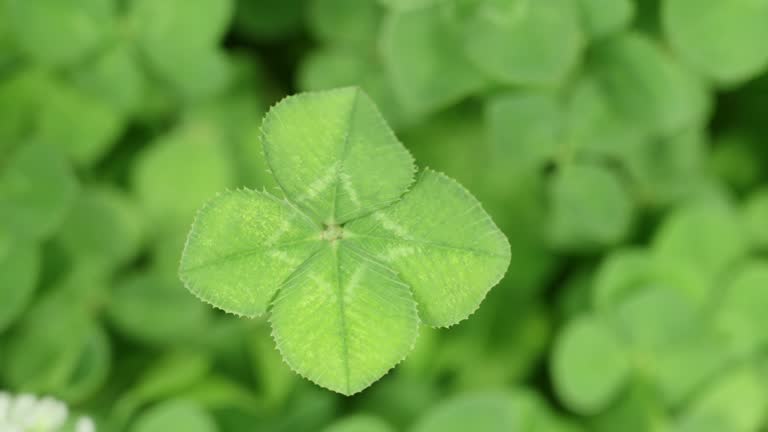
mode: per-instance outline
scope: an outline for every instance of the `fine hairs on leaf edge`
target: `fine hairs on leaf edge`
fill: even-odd
[[[267,148],[268,141],[265,126],[270,115],[274,109],[281,105],[294,103],[298,99],[307,95],[320,95],[349,90],[355,92],[357,97],[363,96],[373,105],[375,118],[393,141],[397,142],[408,157],[408,161],[411,168],[410,180],[395,200],[382,204],[342,222],[346,223],[361,218],[399,202],[413,187],[416,182],[419,171],[415,158],[411,152],[397,136],[392,128],[387,122],[377,105],[360,86],[345,86],[336,88],[306,92],[286,96],[270,106],[263,117],[259,129],[259,138],[262,155],[268,172],[274,180],[282,195],[291,205],[305,214],[307,213],[290,200],[284,187],[275,174]],[[350,133],[347,129],[345,137]],[[352,109],[354,110],[354,103]]]
[[[453,322],[441,325],[425,324],[432,328],[438,329],[443,328],[447,329],[457,325],[468,319],[477,312],[490,291],[502,281],[508,270],[511,262],[511,245],[508,238],[496,224],[490,215],[485,209],[480,201],[464,186],[458,181],[440,171],[431,168],[427,166],[422,171],[419,178],[429,171],[437,175],[442,180],[457,186],[457,189],[466,194],[482,211],[486,220],[494,229],[506,247],[504,249],[504,256],[506,264],[497,276],[490,279],[493,281],[488,287],[473,309],[465,316]],[[419,304],[417,301],[417,308]]]

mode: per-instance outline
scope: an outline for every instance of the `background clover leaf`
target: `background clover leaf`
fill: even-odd
[[[552,372],[558,392],[566,403],[574,410],[588,414],[598,412],[611,402],[623,385],[629,371],[629,361],[617,336],[605,325],[593,317],[583,317],[569,323],[557,342],[553,355]]]
[[[505,2],[494,0],[480,1],[477,9],[465,25],[464,48],[466,55],[477,68],[493,79],[506,84],[524,84],[536,86],[557,86],[573,68],[580,57],[584,44],[584,37],[579,21],[577,6],[574,0],[551,0],[547,2],[524,0]]]
[[[0,291],[0,332],[4,331],[10,324],[14,322],[24,310],[33,297],[37,282],[40,264],[39,248],[35,245],[8,238],[1,237],[8,234],[0,233],[0,287],[1,286],[14,288]]]
[[[178,0],[159,2],[148,0],[139,0],[131,3],[131,13],[138,29],[137,45],[145,56],[152,70],[171,85],[182,98],[191,99],[202,98],[213,94],[225,84],[230,72],[229,64],[218,48],[217,44],[231,20],[234,5],[233,1],[196,0],[192,3]]]
[[[8,22],[20,48],[26,56],[40,63],[55,66],[66,65],[80,60],[103,45],[115,20],[116,0],[47,0],[31,2],[20,0],[8,0],[3,5],[7,10]]]
[[[674,61],[651,39],[639,33],[628,32],[615,38],[610,38],[596,45],[594,54],[590,59],[589,66],[593,71],[610,102],[610,106],[634,124],[646,127],[649,131],[665,136],[669,136],[701,121],[708,114],[710,102],[702,80]]]
[[[685,432],[702,431],[717,431],[721,430],[738,431],[758,430],[759,426],[765,417],[762,407],[768,401],[768,397],[764,387],[759,385],[763,375],[753,368],[748,366],[740,366],[716,377],[711,387],[697,396],[683,415],[678,429]]]
[[[635,3],[631,0],[578,0],[584,25],[593,39],[599,39],[616,33],[627,28],[630,25],[635,13]]]
[[[597,165],[581,164],[574,164],[558,172],[550,185],[551,205],[551,242],[564,248],[575,247],[588,248],[595,245],[607,245],[619,243],[630,229],[633,217],[633,203],[619,177],[610,170]]]
[[[22,145],[6,160],[0,179],[0,225],[7,229],[16,236],[37,240],[47,237],[58,228],[63,221],[75,197],[78,187],[77,181],[74,177],[72,167],[67,164],[62,155],[55,147],[36,142]]]
[[[412,187],[414,168],[412,157],[393,134],[370,99],[357,88],[346,88],[291,96],[271,109],[264,119],[262,140],[267,161],[285,198],[278,198],[266,192],[239,190],[220,194],[200,210],[188,237],[179,272],[188,289],[202,300],[226,311],[253,318],[269,311],[274,340],[285,361],[297,372],[324,387],[345,394],[357,393],[378,379],[407,355],[414,345],[420,320],[432,326],[450,326],[475,311],[490,288],[500,281],[510,261],[509,243],[474,197],[458,183],[435,171],[424,170]]]
[[[414,115],[421,115],[432,112],[450,105],[485,87],[486,79],[480,71],[473,67],[465,53],[456,48],[461,42],[460,32],[462,28],[450,18],[449,9],[452,5],[446,2],[439,2],[428,7],[402,10],[389,14],[382,25],[381,36],[381,53],[386,70],[394,91],[406,111]]]
[[[489,391],[469,393],[449,399],[439,404],[429,412],[409,431],[416,432],[456,432],[470,430],[480,430],[490,432],[518,431],[525,432],[541,431],[564,432],[576,432],[580,430],[577,426],[553,413],[539,395],[533,392],[518,389],[511,391]]]
[[[132,432],[158,432],[177,429],[193,432],[217,432],[219,429],[210,414],[202,407],[197,403],[185,400],[179,399],[177,400],[170,400],[154,407],[142,415],[129,430]]]
[[[768,48],[764,42],[768,36],[768,28],[765,24],[768,19],[768,2],[761,0],[735,0],[724,2],[715,1],[677,0],[663,1],[662,18],[665,35],[672,47],[678,51],[682,59],[718,84],[724,86],[732,86],[755,76],[768,64]]]

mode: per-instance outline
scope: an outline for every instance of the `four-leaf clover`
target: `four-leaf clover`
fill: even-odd
[[[361,391],[402,360],[413,347],[420,322],[437,327],[450,326],[468,317],[503,275],[510,261],[510,247],[505,237],[466,188],[444,175],[426,168],[417,177],[413,159],[388,126],[370,99],[356,87],[308,93],[286,98],[271,109],[262,124],[264,154],[282,196],[247,189],[222,193],[201,209],[191,229],[181,261],[180,275],[188,289],[202,300],[231,313],[254,318],[268,312],[277,347],[290,368],[323,387],[348,395]]]

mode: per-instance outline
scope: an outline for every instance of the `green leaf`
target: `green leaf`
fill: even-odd
[[[490,77],[505,84],[536,86],[557,86],[575,66],[585,45],[575,1],[569,0],[551,0],[544,2],[532,0],[518,0],[510,2],[493,0],[487,0],[481,3],[466,25],[464,45],[468,58],[480,69]]]
[[[114,45],[97,56],[72,73],[72,79],[84,92],[101,101],[120,113],[127,114],[133,113],[140,107],[145,88],[145,78],[131,46],[124,43]]]
[[[733,86],[744,82],[758,75],[768,67],[768,48],[762,41],[768,39],[768,2],[763,0],[742,0],[701,2],[696,0],[665,0],[662,4],[662,16],[665,36],[682,58],[707,77],[724,86]]]
[[[632,146],[628,146],[620,157],[641,198],[651,205],[668,205],[694,194],[705,181],[705,161],[709,146],[703,129],[691,128],[669,138],[663,139],[649,139],[642,141],[635,141]]]
[[[298,82],[302,90],[310,91],[325,90],[353,85],[360,86],[376,103],[385,118],[394,128],[412,121],[412,116],[405,112],[392,89],[392,85],[381,65],[381,60],[367,55],[363,56],[351,50],[335,48],[322,48],[307,55],[299,68]]]
[[[263,410],[261,405],[263,401],[250,391],[247,383],[241,384],[239,379],[231,379],[222,374],[217,375],[213,374],[196,383],[191,387],[183,392],[181,397],[200,403],[204,407],[209,410],[218,412],[224,410],[238,411],[248,413],[261,414]]]
[[[630,369],[630,364],[623,347],[613,329],[605,322],[592,317],[583,317],[569,323],[561,333],[556,342],[553,354],[552,372],[557,392],[568,407],[575,411],[585,415],[594,414],[606,408],[617,395],[627,380]]]
[[[259,316],[271,308],[270,324],[278,347],[289,366],[315,383],[347,395],[364,389],[398,363],[412,349],[419,321],[414,297],[420,304],[421,319],[432,325],[448,326],[468,317],[478,306],[490,288],[499,281],[510,261],[508,242],[474,198],[455,181],[427,169],[409,192],[400,197],[413,180],[413,160],[394,136],[367,97],[358,90],[349,88],[299,95],[276,105],[264,119],[264,146],[271,170],[287,198],[283,200],[264,192],[242,190],[220,194],[200,210],[189,235],[179,273],[189,291],[220,309],[240,315]]]
[[[698,388],[718,373],[727,357],[727,353],[723,349],[722,339],[716,337],[710,330],[709,323],[701,319],[695,304],[678,291],[661,286],[656,286],[639,291],[616,308],[612,315],[616,321],[617,331],[626,337],[626,342],[631,349],[632,362],[639,373],[648,378],[659,389],[661,398],[668,405],[676,405],[687,399]]]
[[[342,418],[323,430],[323,432],[394,432],[393,428],[383,421],[376,417],[364,414],[357,414]]]
[[[657,261],[661,267],[672,265],[694,269],[709,276],[716,276],[738,260],[744,257],[748,250],[748,243],[736,212],[728,203],[715,200],[705,200],[690,203],[677,209],[668,216],[656,233],[653,243],[653,252]]]
[[[91,165],[104,155],[114,143],[125,126],[125,118],[117,111],[97,98],[80,91],[69,83],[42,69],[28,69],[17,72],[0,87],[0,110],[6,119],[0,129],[0,137],[5,143],[1,146],[9,147],[31,139],[57,147],[79,165]]]
[[[377,380],[409,353],[414,345],[419,323],[415,303],[407,285],[400,281],[396,274],[353,246],[326,246],[302,264],[282,285],[279,293],[273,303],[270,320],[276,345],[290,367],[302,375],[310,378],[319,385],[347,395],[359,392]]]
[[[63,221],[75,197],[78,186],[71,169],[57,149],[38,143],[21,144],[6,162],[0,175],[0,226],[6,227],[13,234],[24,238],[35,239],[44,239],[54,232]]]
[[[735,367],[719,377],[693,401],[683,415],[679,429],[684,432],[705,431],[722,431],[745,432],[759,430],[764,423],[767,415],[765,406],[768,399],[765,389],[761,384],[762,378],[756,371],[748,367]]]
[[[164,432],[172,430],[181,430],[191,432],[217,432],[219,429],[211,415],[196,403],[189,401],[178,399],[171,399],[153,407],[145,412],[134,422],[130,428],[130,432]]]
[[[101,388],[108,379],[112,358],[109,338],[104,329],[98,325],[94,325],[90,330],[81,351],[78,356],[68,379],[56,393],[63,399],[74,402],[86,400]]]
[[[564,120],[564,114],[555,94],[542,92],[527,91],[493,97],[486,106],[487,131],[492,149],[498,157],[504,157],[505,166],[514,166],[540,168],[560,155]]]
[[[80,93],[69,87],[52,82],[52,87],[44,96],[43,110],[39,115],[37,137],[44,142],[55,143],[59,144],[72,160],[79,165],[90,165],[99,160],[110,148],[114,144],[125,126],[125,120],[121,114],[99,100]]]
[[[654,264],[651,254],[645,249],[627,248],[618,250],[605,257],[597,270],[594,280],[592,303],[598,310],[603,311],[610,309],[621,303],[637,291],[645,288],[654,283]]]
[[[142,152],[133,166],[132,179],[133,187],[148,219],[149,225],[156,232],[175,230],[182,226],[187,226],[189,218],[193,216],[196,209],[214,194],[234,185],[233,164],[220,131],[210,125],[200,122],[189,122],[179,126],[166,135],[161,136]]]
[[[209,358],[199,353],[183,350],[179,350],[166,353],[146,368],[138,378],[131,388],[121,393],[119,398],[112,408],[113,410],[111,416],[114,424],[122,426],[139,410],[146,405],[166,399],[177,397],[196,383],[200,382],[211,373],[211,362]]]
[[[407,143],[408,148],[423,165],[447,174],[458,180],[469,189],[487,193],[489,188],[483,188],[486,176],[477,174],[488,168],[489,160],[504,162],[505,148],[491,155],[486,154],[487,150],[484,120],[477,107],[464,107],[460,106],[443,112],[406,129],[401,136],[402,140]],[[501,181],[510,182],[507,177]]]
[[[706,277],[702,276],[700,270],[678,265],[675,261],[658,260],[650,250],[644,249],[627,248],[618,250],[604,259],[595,276],[593,288],[593,305],[601,311],[607,311],[617,307],[640,291],[652,287],[662,286],[682,294],[692,301],[706,301],[710,282]]]
[[[28,392],[52,394],[70,400],[80,400],[90,395],[105,380],[109,361],[109,346],[104,334],[74,297],[63,291],[56,290],[50,292],[35,303],[25,316],[3,355],[4,359],[2,373],[4,380],[10,387]]]
[[[152,69],[185,100],[197,100],[210,96],[220,90],[230,78],[230,66],[217,46],[228,27],[234,9],[233,0],[196,0],[192,2],[179,0],[168,0],[160,2],[152,0],[138,0],[131,3],[131,14],[138,26],[136,33],[140,50],[147,58]]]
[[[550,186],[551,217],[550,224],[551,242],[556,246],[567,249],[588,249],[612,245],[621,241],[628,233],[633,220],[634,204],[617,176],[607,169],[596,165],[574,164],[563,168],[552,180]]]
[[[413,426],[410,430],[414,432],[459,432],[471,430],[490,432],[526,431],[520,413],[515,410],[515,401],[509,394],[498,392],[466,394],[454,397],[437,405]]]
[[[768,189],[760,189],[751,196],[747,202],[743,211],[743,217],[748,237],[754,247],[760,250],[768,250],[768,225],[766,222],[768,219]]]
[[[664,52],[650,39],[637,33],[627,33],[615,38],[611,38],[595,46],[589,67],[595,75],[612,108],[628,120],[645,128],[650,132],[664,136],[670,136],[689,127],[702,124],[708,115],[710,108],[710,95],[703,83],[685,69]]]
[[[575,432],[579,429],[555,415],[540,396],[528,390],[518,389],[510,392],[490,391],[460,394],[437,405],[409,430],[413,432],[456,432],[469,430],[487,432],[506,432],[510,431],[531,432],[543,431],[550,432]]]
[[[7,15],[7,8],[3,6],[0,6],[0,69],[3,69],[10,65],[16,58],[18,54],[16,44],[14,40]]]
[[[431,326],[451,326],[466,318],[477,309],[490,288],[498,283],[506,271],[510,258],[509,243],[474,197],[458,183],[444,175],[427,169],[423,172],[410,192],[398,203],[350,223],[344,230],[349,233],[350,242],[366,250],[392,268],[413,291],[422,321]]]
[[[670,431],[667,411],[660,402],[654,389],[643,381],[637,379],[612,407],[595,417],[589,422],[590,428],[587,430],[599,432],[614,432],[619,430],[629,432],[666,432]]]
[[[718,310],[716,324],[735,351],[740,354],[750,354],[760,352],[768,342],[768,331],[766,331],[766,307],[768,307],[768,296],[766,290],[768,283],[768,264],[760,261],[743,266],[725,286],[722,296],[718,302]]]
[[[4,332],[22,313],[32,299],[37,285],[40,266],[40,253],[37,245],[12,239],[9,234],[0,233],[0,271],[0,335]]]
[[[0,115],[4,119],[0,124],[0,158],[5,158],[9,152],[17,146],[28,135],[32,120],[40,110],[39,103],[40,99],[39,95],[48,83],[48,76],[37,69],[23,69],[15,73],[4,76],[0,83]]]
[[[247,346],[250,361],[256,377],[258,391],[264,405],[275,408],[280,407],[292,396],[297,386],[298,380],[295,374],[287,368],[279,352],[273,349],[273,341],[270,337],[270,328],[266,325],[261,325],[255,328],[249,329]]]
[[[445,0],[378,0],[378,4],[379,3],[384,6],[393,10],[402,10],[422,8],[426,6],[434,4]]]
[[[445,8],[439,4],[431,7],[396,12],[389,15],[385,20],[381,33],[381,49],[383,60],[394,90],[403,107],[412,115],[424,115],[452,105],[485,86],[485,80],[481,73],[475,70],[458,48],[461,38],[456,24],[446,17]]]
[[[149,368],[130,392],[131,398],[137,401],[149,402],[169,397],[201,380],[210,373],[211,363],[209,358],[198,353],[183,351],[174,351],[165,355]]]
[[[99,48],[108,40],[114,26],[116,7],[114,0],[40,0],[36,1],[16,0],[6,0],[3,5],[7,10],[8,19],[16,40],[24,54],[34,61],[47,66],[58,66],[69,65],[79,61]]]
[[[616,33],[627,28],[630,24],[634,16],[635,10],[635,4],[633,0],[578,0],[585,28],[588,30],[592,39],[599,39]]]
[[[56,238],[57,242],[70,257],[75,261],[96,267],[114,268],[125,263],[138,253],[142,236],[142,228],[135,205],[120,191],[103,186],[92,186],[82,192],[64,222]]]
[[[640,367],[646,366],[653,371],[654,365],[652,356],[666,349],[690,336],[697,322],[693,305],[678,292],[664,287],[652,286],[637,292],[614,309],[613,314],[618,331],[623,335],[634,351],[648,363]]]
[[[329,91],[302,94],[288,98],[271,109],[264,119],[262,127],[264,151],[271,170],[282,190],[291,201],[306,211],[317,221],[321,221],[329,225],[342,224],[354,218],[390,204],[398,199],[413,181],[413,159],[394,135],[368,96],[355,87]]]
[[[371,71],[371,62],[354,51],[334,48],[321,48],[308,54],[299,68],[299,84],[302,89],[308,91],[326,90],[351,85],[361,85]]]
[[[384,380],[361,397],[361,403],[358,407],[358,411],[377,415],[384,419],[398,430],[402,430],[434,405],[441,395],[433,382],[428,376],[434,369],[434,351],[431,345],[432,340],[428,340],[425,348],[425,338],[431,338],[436,339],[436,331],[432,331],[428,328],[422,328],[416,348],[403,363],[399,368],[398,373],[391,378]],[[422,367],[421,362],[429,363],[428,367]],[[414,368],[414,357],[417,363]]]
[[[639,147],[647,138],[647,131],[633,119],[629,119],[619,113],[612,105],[610,95],[603,91],[599,82],[595,77],[585,76],[577,81],[567,96],[564,109],[566,113],[566,144],[571,154],[566,153],[565,156],[575,156],[586,155],[611,158],[624,160],[629,150]]]
[[[374,45],[382,10],[375,0],[311,0],[308,5],[307,9],[308,25],[314,36],[324,43],[339,46],[346,46],[352,48],[367,49]]]
[[[205,331],[210,323],[210,314],[203,304],[190,297],[180,283],[158,274],[149,272],[130,275],[115,286],[107,313],[113,325],[124,334],[135,340],[151,345],[164,346],[175,343],[189,343],[199,337],[199,333]],[[173,308],[173,314],[169,313],[169,308]]]
[[[288,202],[280,200],[268,194],[246,190],[220,194],[200,210],[191,231],[182,258],[180,270],[181,277],[188,289],[202,300],[228,312],[249,317],[259,316],[265,312],[270,302],[282,284],[304,262],[322,247],[319,227]]]

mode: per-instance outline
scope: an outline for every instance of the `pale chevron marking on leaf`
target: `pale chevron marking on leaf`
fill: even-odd
[[[377,212],[372,215],[376,221],[380,223],[383,228],[391,232],[400,238],[405,239],[409,239],[411,238],[407,230],[399,224],[381,212]]]
[[[301,212],[295,207],[291,207],[297,210],[296,214],[292,215],[288,218],[280,221],[280,225],[265,243],[266,246],[271,247],[276,246],[283,235],[290,232],[291,228],[294,228],[294,222],[299,218],[307,218],[307,216]]]
[[[479,255],[497,257],[505,257],[505,255],[469,247],[456,246],[447,244],[425,240],[402,238],[369,235],[365,234],[354,234],[354,237],[393,241],[402,241],[412,243],[418,245],[422,245],[430,247],[460,251]]]
[[[336,172],[339,162],[335,162],[327,171],[327,173],[313,181],[310,185],[307,186],[307,190],[303,194],[296,198],[297,202],[304,203],[315,198],[330,188],[337,176]]]
[[[260,253],[265,254],[272,252],[278,249],[300,244],[317,242],[317,240],[313,238],[314,239],[307,239],[294,241],[273,246],[271,249],[261,248],[255,248],[250,250],[244,251],[222,256],[193,267],[185,268],[185,272],[192,272],[203,269],[208,267],[242,259],[247,258]]]
[[[400,258],[411,256],[417,253],[417,249],[411,246],[395,246],[387,249],[384,253],[384,261],[390,262]]]
[[[351,176],[345,172],[341,172],[339,175],[339,180],[343,189],[349,198],[356,207],[355,211],[359,211],[362,207],[362,204],[356,191],[351,181]]]
[[[291,257],[288,253],[283,250],[272,250],[268,252],[268,256],[269,256],[290,265],[299,265],[302,261]]]

